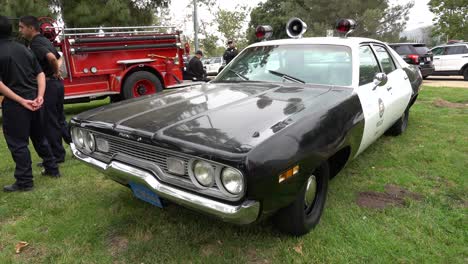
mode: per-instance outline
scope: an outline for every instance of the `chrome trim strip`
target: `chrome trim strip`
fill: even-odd
[[[144,185],[161,197],[188,208],[220,218],[226,222],[237,224],[249,224],[257,220],[260,212],[260,202],[247,200],[240,205],[231,205],[223,203],[201,196],[184,191],[162,183],[157,180],[155,176],[150,173],[117,161],[112,161],[108,164],[88,156],[81,152],[71,143],[70,145],[73,155],[78,159],[100,169],[111,179],[122,184],[128,184],[128,182],[135,182]]]

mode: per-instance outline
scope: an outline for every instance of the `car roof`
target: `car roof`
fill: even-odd
[[[258,42],[251,45],[251,47],[263,46],[278,45],[287,45],[310,44],[316,44],[337,45],[354,46],[358,45],[362,43],[373,42],[384,44],[386,44],[378,40],[366,38],[354,37],[345,38],[341,37],[309,37],[311,38],[289,39],[283,39],[267,41]]]

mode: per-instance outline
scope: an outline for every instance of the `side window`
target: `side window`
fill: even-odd
[[[434,48],[432,51],[433,55],[443,55],[444,53],[444,48],[442,47],[437,47],[439,48]]]
[[[385,48],[381,46],[374,45],[377,57],[383,69],[384,73],[388,74],[395,70],[396,68],[392,58],[391,57]]]
[[[370,46],[361,46],[360,48],[359,57],[360,61],[359,78],[359,85],[362,85],[367,84],[372,82],[376,73],[380,72],[379,66],[378,63]]]
[[[463,54],[464,48],[463,50],[464,46],[450,46],[452,47],[447,47],[447,55]]]

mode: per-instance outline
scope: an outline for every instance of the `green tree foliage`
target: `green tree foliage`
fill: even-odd
[[[333,29],[335,23],[338,18],[350,18],[356,20],[358,26],[353,36],[367,37],[379,39],[386,41],[399,41],[399,35],[405,27],[409,11],[413,7],[414,1],[404,5],[390,5],[388,0],[350,0],[346,1],[336,0],[294,0],[286,2],[279,0],[268,0],[255,8],[251,13],[251,20],[249,24],[248,36],[250,42],[256,41],[254,33],[255,27],[262,24],[267,24],[273,26],[273,39],[282,38],[287,37],[285,30],[286,22],[292,17],[300,17],[308,26],[308,30],[305,36],[326,36],[327,30]]]
[[[163,6],[167,6],[168,0],[103,0],[99,1],[93,0],[53,0],[62,12],[64,21],[67,27],[85,27],[108,26],[117,26],[150,25],[155,22],[155,15],[158,11],[158,7]]]
[[[44,16],[49,16],[52,14],[52,10],[49,7],[49,0],[37,0],[33,1],[29,0],[0,0],[0,4],[1,8],[0,14],[12,18],[18,18],[25,15]]]
[[[218,24],[218,30],[226,40],[233,40],[236,44],[239,49],[241,49],[247,45],[246,33],[243,29],[243,24],[247,17],[250,11],[246,6],[239,6],[233,11],[222,9],[218,9],[218,10],[215,16]]]
[[[434,23],[435,21],[435,28],[432,34],[439,35],[445,35],[449,39],[459,39],[463,40],[468,41],[468,0],[432,0],[428,3],[430,11],[435,14]]]

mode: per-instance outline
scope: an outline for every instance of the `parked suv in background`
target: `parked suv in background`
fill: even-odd
[[[388,45],[392,48],[403,58],[405,62],[409,64],[418,65],[422,75],[424,79],[425,78],[433,73],[435,69],[433,62],[433,55],[430,51],[428,47],[423,43],[394,43]]]
[[[460,75],[464,76],[464,80],[468,82],[468,43],[462,43],[448,44],[435,47],[431,50],[434,55],[434,62],[435,70],[433,75]]]

